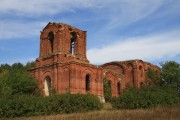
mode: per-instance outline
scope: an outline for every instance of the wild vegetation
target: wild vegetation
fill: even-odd
[[[110,102],[112,97],[111,98],[112,94],[112,90],[110,81],[106,79],[108,78],[104,77],[103,80],[104,93],[104,97],[106,102]]]
[[[87,95],[77,94],[70,94],[66,93],[68,94],[54,95],[47,97],[40,97],[29,95],[17,95],[6,97],[1,98],[0,101],[0,117],[11,117],[28,116],[43,115],[58,114],[67,113],[80,112],[84,112],[92,110],[99,110],[102,108],[102,104],[101,104],[96,96],[88,94]]]
[[[143,108],[147,108],[159,105],[170,105],[180,103],[180,97],[178,96],[178,92],[177,92],[175,87],[171,86],[161,86],[163,87],[155,86],[150,86],[152,87],[147,87],[139,89],[133,88],[128,88],[123,92],[121,96],[117,98],[113,98],[111,101],[113,108],[120,109],[132,109]]]
[[[142,86],[141,89],[137,89],[132,87],[125,88],[127,89],[122,93],[120,97],[114,98],[111,99],[111,101],[113,108],[120,109],[132,109],[143,108],[147,108],[159,105],[170,105],[180,103],[180,92],[179,88],[180,74],[180,65],[177,63],[173,61],[170,61],[163,64],[161,64],[162,68],[160,72],[160,76],[156,74],[156,73],[154,70],[150,69],[148,69],[147,74],[146,73],[148,81],[151,80],[149,85],[147,86]]]
[[[6,64],[0,66],[0,117],[11,117],[28,116],[43,115],[58,114],[67,113],[80,112],[84,112],[92,110],[100,110],[102,107],[102,105],[97,97],[93,95],[87,94],[88,95],[77,94],[73,95],[69,93],[58,95],[56,94],[46,97],[39,96],[39,91],[40,91],[37,86],[37,82],[27,74],[27,69],[28,69],[34,65],[34,63],[29,63],[25,66],[20,63],[16,63],[11,66]]]
[[[10,120],[179,120],[180,118],[180,113],[179,115],[180,109],[180,104],[173,105],[169,105],[153,107],[148,109],[136,109],[130,110],[126,109],[116,110],[112,110],[112,108],[108,106],[108,107],[106,106],[107,102],[104,109],[100,111],[94,111],[83,113],[62,114],[45,116],[40,116],[26,117],[10,118]],[[8,118],[4,118],[3,120],[9,120]]]
[[[156,106],[172,105],[175,104],[179,107],[180,99],[180,64],[173,61],[169,61],[161,64],[162,68],[159,75],[157,76],[156,72],[151,69],[148,69],[146,76],[150,83],[148,86],[145,85],[138,89],[131,87],[127,87],[120,97],[114,98],[111,97],[112,92],[110,83],[104,77],[104,93],[106,101],[109,101],[112,106],[111,110],[113,109],[113,111],[103,111],[98,112],[96,110],[101,110],[102,106],[97,97],[89,94],[87,95],[76,94],[76,95],[67,94],[57,95],[55,93],[48,97],[43,97],[39,96],[40,90],[38,89],[36,80],[32,78],[28,75],[27,70],[28,69],[34,66],[34,62],[23,65],[20,63],[16,63],[10,66],[6,64],[0,66],[0,117],[11,117],[27,116],[46,115],[59,114],[79,112],[83,112],[95,110],[97,112],[87,113],[85,117],[80,114],[74,114],[73,118],[67,116],[66,118],[71,119],[90,119],[90,118],[94,119],[98,118],[107,119],[103,117],[107,117],[109,119],[123,119],[124,115],[129,116],[137,115],[137,112],[133,110],[126,110],[129,109],[138,109],[137,111],[144,113],[145,116],[148,116],[149,111],[152,116],[157,116]],[[162,115],[159,119],[169,118],[162,111],[172,107],[168,106],[169,107],[162,107],[163,110],[158,113]],[[145,117],[140,115],[139,113],[139,117],[135,117],[142,119]],[[122,109],[119,111],[114,111],[114,109]],[[177,112],[176,105],[173,109]],[[121,115],[118,117],[112,114],[116,114]],[[148,110],[144,110],[144,108],[151,108]],[[173,116],[170,113],[170,119]],[[44,118],[43,116],[39,118]]]

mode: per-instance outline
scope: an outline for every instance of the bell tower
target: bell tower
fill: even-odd
[[[38,80],[38,84],[40,89],[42,89],[42,95],[45,96],[51,95],[53,90],[60,94],[65,93],[68,91],[73,94],[79,93],[84,94],[93,94],[98,96],[102,101],[104,100],[103,95],[102,68],[94,65],[90,64],[86,56],[86,31],[84,31],[66,24],[62,23],[48,23],[46,27],[41,31],[40,38],[40,52],[39,56],[36,60],[36,67],[30,70],[29,70],[31,75]]]
[[[46,58],[59,54],[60,57],[58,59],[59,62],[76,61],[85,63],[89,63],[89,62],[86,57],[86,31],[83,31],[69,25],[61,23],[49,23],[43,30],[41,33],[40,40],[40,54],[39,58]]]

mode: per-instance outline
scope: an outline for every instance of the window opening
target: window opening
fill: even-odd
[[[53,47],[54,40],[54,36],[53,32],[49,32],[48,36],[50,43],[51,51],[53,54],[53,49],[54,45]]]
[[[88,75],[90,74],[86,75],[86,91],[89,91],[90,89],[90,75]]]
[[[77,37],[77,36],[76,32],[71,32],[71,38],[70,51],[71,54],[74,55],[74,47],[75,41]]]
[[[120,82],[118,82],[117,85],[117,90],[119,96],[120,94]]]

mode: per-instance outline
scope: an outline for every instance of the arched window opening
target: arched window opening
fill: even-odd
[[[71,38],[70,51],[71,54],[74,55],[74,44],[77,37],[77,36],[76,32],[71,32]]]
[[[86,91],[90,91],[90,75],[88,73],[86,76]]]
[[[117,91],[119,97],[120,94],[120,82],[118,82],[117,85]]]
[[[139,69],[139,76],[142,77],[143,75],[142,66],[140,66]]]
[[[48,38],[50,42],[50,46],[51,48],[50,49],[53,54],[53,49],[54,45],[53,47],[54,40],[54,36],[53,32],[49,32],[48,37]]]
[[[49,96],[51,91],[51,79],[48,75],[45,79],[44,84],[44,90],[45,96]]]

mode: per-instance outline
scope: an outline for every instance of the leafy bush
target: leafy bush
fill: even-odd
[[[117,109],[130,109],[143,108],[147,108],[158,105],[169,105],[177,103],[180,103],[180,97],[178,96],[178,92],[174,90],[176,88],[172,86],[165,86],[161,87],[157,86],[151,86],[153,87],[148,87],[141,89],[129,88],[123,92],[121,96],[117,98],[113,98],[111,102],[112,102],[112,106]]]
[[[28,75],[27,71],[27,64],[26,66],[22,66],[24,65],[20,63],[16,63],[11,66],[7,65],[8,64],[2,65],[0,67],[0,97],[3,96],[19,94],[38,94],[38,90],[39,92],[37,85],[36,80],[35,80]],[[28,65],[29,66],[30,66],[30,62]]]
[[[180,64],[174,61],[168,61],[164,63],[161,63],[162,68],[161,70],[162,84],[163,82],[166,86],[167,84],[170,85],[175,85],[176,87],[176,89],[179,93],[180,96]]]
[[[100,110],[102,107],[102,105],[97,97],[93,95],[87,94],[88,95],[76,94],[63,94],[61,95],[54,95],[47,97],[40,97],[29,95],[17,95],[5,97],[0,98],[0,117],[14,117],[23,116],[42,115],[57,114],[61,113],[65,113],[82,112],[93,110]]]

